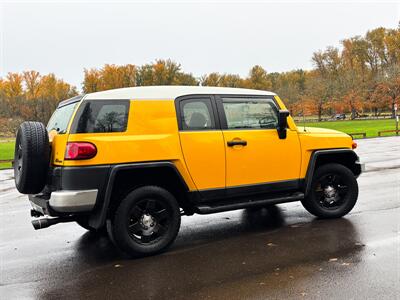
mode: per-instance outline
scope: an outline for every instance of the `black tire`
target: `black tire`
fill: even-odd
[[[81,218],[77,220],[76,223],[83,228],[93,233],[95,233],[102,234],[107,232],[106,227],[107,226],[104,226],[98,229],[91,227],[88,223],[89,220],[86,218]]]
[[[50,150],[48,135],[46,128],[43,123],[29,121],[21,124],[17,132],[14,157],[14,175],[16,187],[19,192],[25,194],[35,194],[41,192],[45,185],[49,166]]]
[[[305,209],[312,214],[321,218],[338,218],[343,216],[350,212],[355,205],[358,197],[358,185],[355,177],[351,170],[340,164],[329,164],[323,165],[317,169],[313,177],[310,190],[306,198],[302,202]]]
[[[176,200],[172,194],[163,188],[155,186],[146,186],[135,189],[131,192],[123,199],[108,223],[108,229],[110,238],[116,246],[128,255],[132,257],[142,257],[156,254],[166,250],[175,239],[179,231],[181,219],[179,207]]]

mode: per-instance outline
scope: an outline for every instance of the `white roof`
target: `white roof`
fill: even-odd
[[[270,96],[276,94],[271,92],[258,90],[236,88],[214,87],[190,86],[148,86],[144,87],[133,87],[116,89],[88,94],[84,97],[85,100],[92,99],[102,100],[111,99],[121,99],[119,100],[127,99],[131,100],[138,99],[149,99],[158,100],[167,99],[171,100],[184,95],[203,94],[220,94],[243,95],[259,95]]]

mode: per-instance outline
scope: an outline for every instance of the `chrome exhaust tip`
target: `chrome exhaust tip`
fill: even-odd
[[[35,219],[31,221],[32,224],[35,230],[43,229],[59,223],[63,223],[76,221],[76,218],[72,217],[64,217],[60,218],[45,218]]]

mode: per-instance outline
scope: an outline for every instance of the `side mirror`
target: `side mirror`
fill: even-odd
[[[278,135],[280,139],[286,139],[287,133],[287,126],[288,126],[287,122],[287,118],[289,115],[290,114],[288,110],[279,110],[278,115],[278,125],[277,129]]]

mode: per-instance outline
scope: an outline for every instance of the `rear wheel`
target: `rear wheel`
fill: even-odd
[[[343,216],[350,212],[356,203],[358,196],[358,185],[354,174],[345,166],[338,164],[326,164],[317,169],[313,177],[310,190],[307,197],[302,202],[303,206],[311,213],[316,216],[323,218],[338,218]]]
[[[152,255],[159,253],[165,250],[175,239],[179,230],[181,220],[179,207],[176,200],[173,195],[166,190],[156,186],[144,186],[136,189],[128,194],[121,202],[110,221],[108,227],[110,237],[116,245],[120,249],[131,257],[138,257]]]

